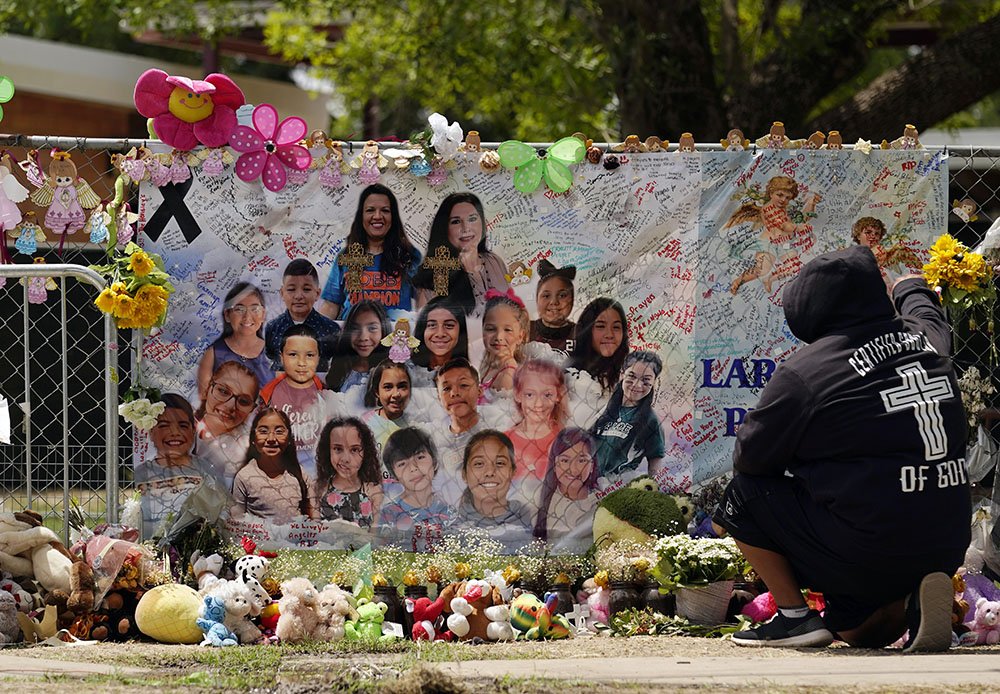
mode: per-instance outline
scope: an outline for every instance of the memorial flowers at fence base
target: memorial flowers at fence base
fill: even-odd
[[[685,534],[663,537],[656,541],[655,549],[658,560],[651,572],[655,579],[660,582],[662,590],[670,590],[680,587],[694,588],[705,587],[713,583],[732,580],[741,575],[749,568],[747,562],[731,537],[719,539],[713,538],[692,538]]]

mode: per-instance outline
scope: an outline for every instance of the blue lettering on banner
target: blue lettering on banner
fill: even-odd
[[[703,379],[701,387],[708,388],[761,388],[768,382],[776,367],[776,361],[768,359],[750,359],[751,369],[749,378],[742,359],[735,359],[724,381],[714,382],[712,376],[712,365],[718,360],[710,359],[702,359]],[[734,381],[738,382],[736,386],[732,385]]]

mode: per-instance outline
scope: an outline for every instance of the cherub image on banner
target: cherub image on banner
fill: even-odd
[[[867,247],[872,251],[876,258],[880,270],[888,284],[887,268],[898,274],[919,270],[922,262],[915,252],[906,246],[902,242],[908,239],[908,235],[895,230],[890,238],[884,223],[876,217],[867,216],[859,219],[852,225],[851,239],[855,244]],[[882,244],[896,241],[886,249]]]
[[[797,205],[790,205],[799,196],[799,186],[793,178],[782,176],[771,177],[762,193],[759,182],[747,188],[741,197],[750,197],[733,214],[722,230],[749,222],[755,231],[763,226],[763,231],[744,251],[754,251],[753,266],[746,270],[731,283],[730,292],[735,295],[743,284],[760,278],[766,292],[771,293],[773,282],[793,273],[798,264],[794,262],[802,252],[813,245],[812,228],[808,220],[815,217],[815,205],[823,199],[815,192]],[[740,197],[741,193],[735,193],[734,198]]]

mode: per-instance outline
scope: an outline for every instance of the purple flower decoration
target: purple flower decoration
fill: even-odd
[[[244,181],[254,181],[260,176],[266,189],[276,192],[282,190],[287,182],[286,167],[300,171],[308,168],[312,160],[310,152],[304,147],[297,144],[306,135],[307,123],[299,117],[289,117],[279,123],[276,109],[271,104],[261,104],[254,109],[252,116],[253,127],[238,125],[231,131],[230,144],[235,150],[243,153],[237,160],[235,168],[238,177]]]

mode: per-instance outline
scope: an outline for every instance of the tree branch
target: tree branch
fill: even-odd
[[[752,67],[746,88],[730,97],[728,108],[731,126],[741,126],[746,133],[763,134],[773,119],[783,119],[789,132],[800,131],[803,122],[815,104],[839,85],[859,74],[867,64],[870,56],[866,36],[872,23],[889,11],[906,10],[907,0],[881,0],[859,3],[852,0],[822,0],[804,4],[802,18],[779,47]]]
[[[925,49],[905,63],[881,76],[846,102],[822,114],[808,124],[805,130],[835,128],[844,133],[845,142],[860,134],[866,138],[883,137],[890,140],[900,136],[905,122],[915,123],[921,128],[932,125],[952,114],[970,106],[1000,88],[1000,71],[996,67],[998,37],[1000,33],[1000,13],[964,32]]]

